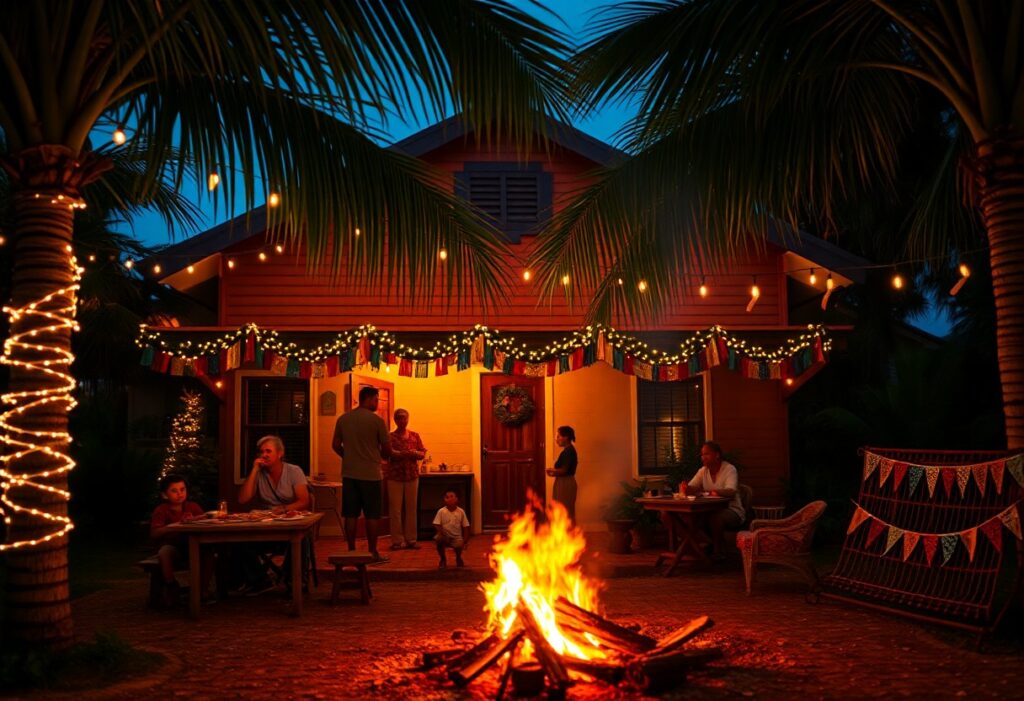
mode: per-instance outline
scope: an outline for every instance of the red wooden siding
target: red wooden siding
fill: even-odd
[[[711,418],[714,438],[728,455],[735,456],[740,475],[740,482],[751,486],[754,492],[754,503],[761,505],[783,504],[785,495],[782,479],[789,477],[789,449],[787,405],[782,401],[782,386],[781,382],[749,380],[736,373],[720,368],[712,370],[710,384],[712,396]]]

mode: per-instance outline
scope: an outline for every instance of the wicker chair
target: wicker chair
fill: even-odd
[[[757,564],[761,563],[776,564],[795,569],[804,575],[812,591],[817,587],[818,576],[813,566],[811,556],[811,545],[816,525],[826,507],[825,501],[816,501],[809,504],[793,515],[779,520],[755,520],[751,522],[749,530],[737,533],[737,545],[741,552],[744,568],[747,594],[750,594]]]

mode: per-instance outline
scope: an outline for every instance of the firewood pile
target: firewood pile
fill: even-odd
[[[707,616],[695,618],[658,641],[577,606],[563,598],[558,598],[554,608],[558,626],[588,637],[607,653],[603,659],[584,660],[560,654],[552,647],[530,608],[520,603],[516,610],[517,616],[512,629],[504,636],[493,630],[479,639],[460,646],[423,653],[423,669],[433,669],[443,666],[449,679],[458,686],[466,686],[494,665],[502,665],[497,698],[501,699],[510,691],[520,696],[539,695],[546,685],[548,698],[563,696],[574,683],[597,680],[613,685],[626,685],[648,694],[656,694],[686,682],[686,673],[722,656],[718,647],[687,648],[686,644],[713,625]]]

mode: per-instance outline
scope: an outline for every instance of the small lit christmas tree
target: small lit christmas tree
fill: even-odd
[[[186,474],[199,461],[202,446],[201,435],[202,421],[205,410],[200,394],[185,389],[181,397],[184,408],[173,420],[168,450],[161,472],[161,477],[170,474]]]
[[[205,409],[201,394],[186,389],[181,397],[184,408],[173,420],[167,453],[161,471],[161,476],[169,474],[178,474],[185,478],[189,486],[189,499],[209,508],[215,507],[218,494],[218,457],[215,449],[204,439],[203,428]]]

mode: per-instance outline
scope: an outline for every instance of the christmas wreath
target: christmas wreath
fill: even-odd
[[[499,388],[496,394],[493,409],[495,419],[504,426],[514,427],[522,425],[531,419],[534,413],[535,406],[527,391],[521,387],[514,385],[507,385]]]

